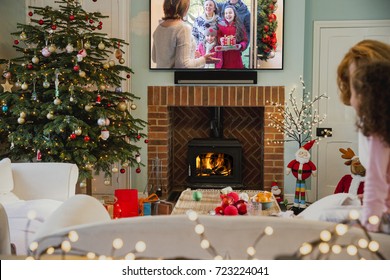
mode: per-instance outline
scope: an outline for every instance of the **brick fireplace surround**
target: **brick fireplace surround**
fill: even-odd
[[[151,171],[157,157],[161,162],[161,171],[159,184],[162,188],[164,196],[168,195],[172,190],[185,190],[186,171],[188,167],[186,160],[186,143],[193,138],[209,138],[209,125],[207,111],[209,107],[222,106],[224,111],[224,138],[238,138],[243,145],[243,184],[248,189],[269,189],[273,180],[277,180],[279,187],[283,187],[284,171],[284,162],[283,158],[284,144],[270,144],[265,140],[270,139],[274,140],[283,139],[283,134],[268,126],[269,121],[265,116],[270,112],[274,112],[275,108],[270,103],[275,102],[284,105],[285,91],[283,86],[148,86],[148,170],[149,186],[153,183],[157,173]]]

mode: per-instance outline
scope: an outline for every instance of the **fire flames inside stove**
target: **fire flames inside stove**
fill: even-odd
[[[201,153],[196,158],[196,176],[204,177],[213,176],[231,176],[232,170],[233,161],[233,157],[227,154],[223,153]]]

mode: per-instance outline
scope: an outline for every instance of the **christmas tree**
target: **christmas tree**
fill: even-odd
[[[92,170],[105,172],[106,176],[111,176],[111,165],[118,162],[123,166],[138,166],[136,172],[140,173],[140,148],[135,144],[146,136],[142,131],[147,122],[134,118],[130,113],[137,108],[134,101],[139,98],[133,94],[122,90],[122,84],[128,80],[133,72],[125,63],[123,47],[128,44],[124,40],[109,37],[100,31],[103,24],[101,20],[107,17],[98,12],[85,12],[78,0],[60,0],[58,10],[51,7],[29,7],[30,22],[26,24],[17,23],[18,31],[12,34],[16,38],[13,43],[17,51],[21,53],[20,57],[0,61],[5,66],[0,89],[0,101],[2,108],[0,120],[1,143],[7,141],[10,148],[7,154],[12,160],[56,162],[68,162],[77,164],[80,170],[80,180],[92,177]]]
[[[257,0],[258,9],[257,26],[257,40],[258,52],[259,59],[267,61],[269,59],[275,57],[275,52],[277,45],[277,41],[276,30],[278,26],[277,16],[273,13],[277,8],[277,0]]]

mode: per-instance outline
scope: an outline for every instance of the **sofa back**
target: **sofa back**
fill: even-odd
[[[64,201],[75,194],[76,185],[78,180],[79,170],[76,164],[66,163],[35,163],[12,163],[12,172],[14,184],[13,192],[21,199],[26,200],[47,198],[62,201]]]

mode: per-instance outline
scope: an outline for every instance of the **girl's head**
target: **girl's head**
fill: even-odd
[[[351,76],[351,81],[350,86],[351,96],[350,103],[355,109],[359,118],[358,126],[366,136],[373,135],[377,135],[390,145],[390,65],[390,61],[376,61],[359,65],[355,70]]]
[[[390,61],[390,45],[378,41],[372,40],[363,40],[351,48],[344,57],[338,67],[337,74],[337,80],[338,86],[340,90],[340,97],[342,101],[345,105],[351,105],[350,77],[354,69],[364,63],[381,60]]]
[[[163,20],[172,19],[183,19],[186,15],[188,11],[190,4],[190,0],[164,0],[163,8],[164,14]]]
[[[230,5],[227,5],[224,10],[224,18],[228,23],[235,22],[236,18],[236,11],[234,7]]]
[[[203,5],[205,13],[208,15],[211,15],[218,14],[218,9],[216,4],[214,0],[206,0],[205,2],[204,0],[204,5]]]
[[[217,34],[217,30],[212,27],[210,27],[206,29],[204,33],[205,38],[205,42],[211,43],[216,42]]]

